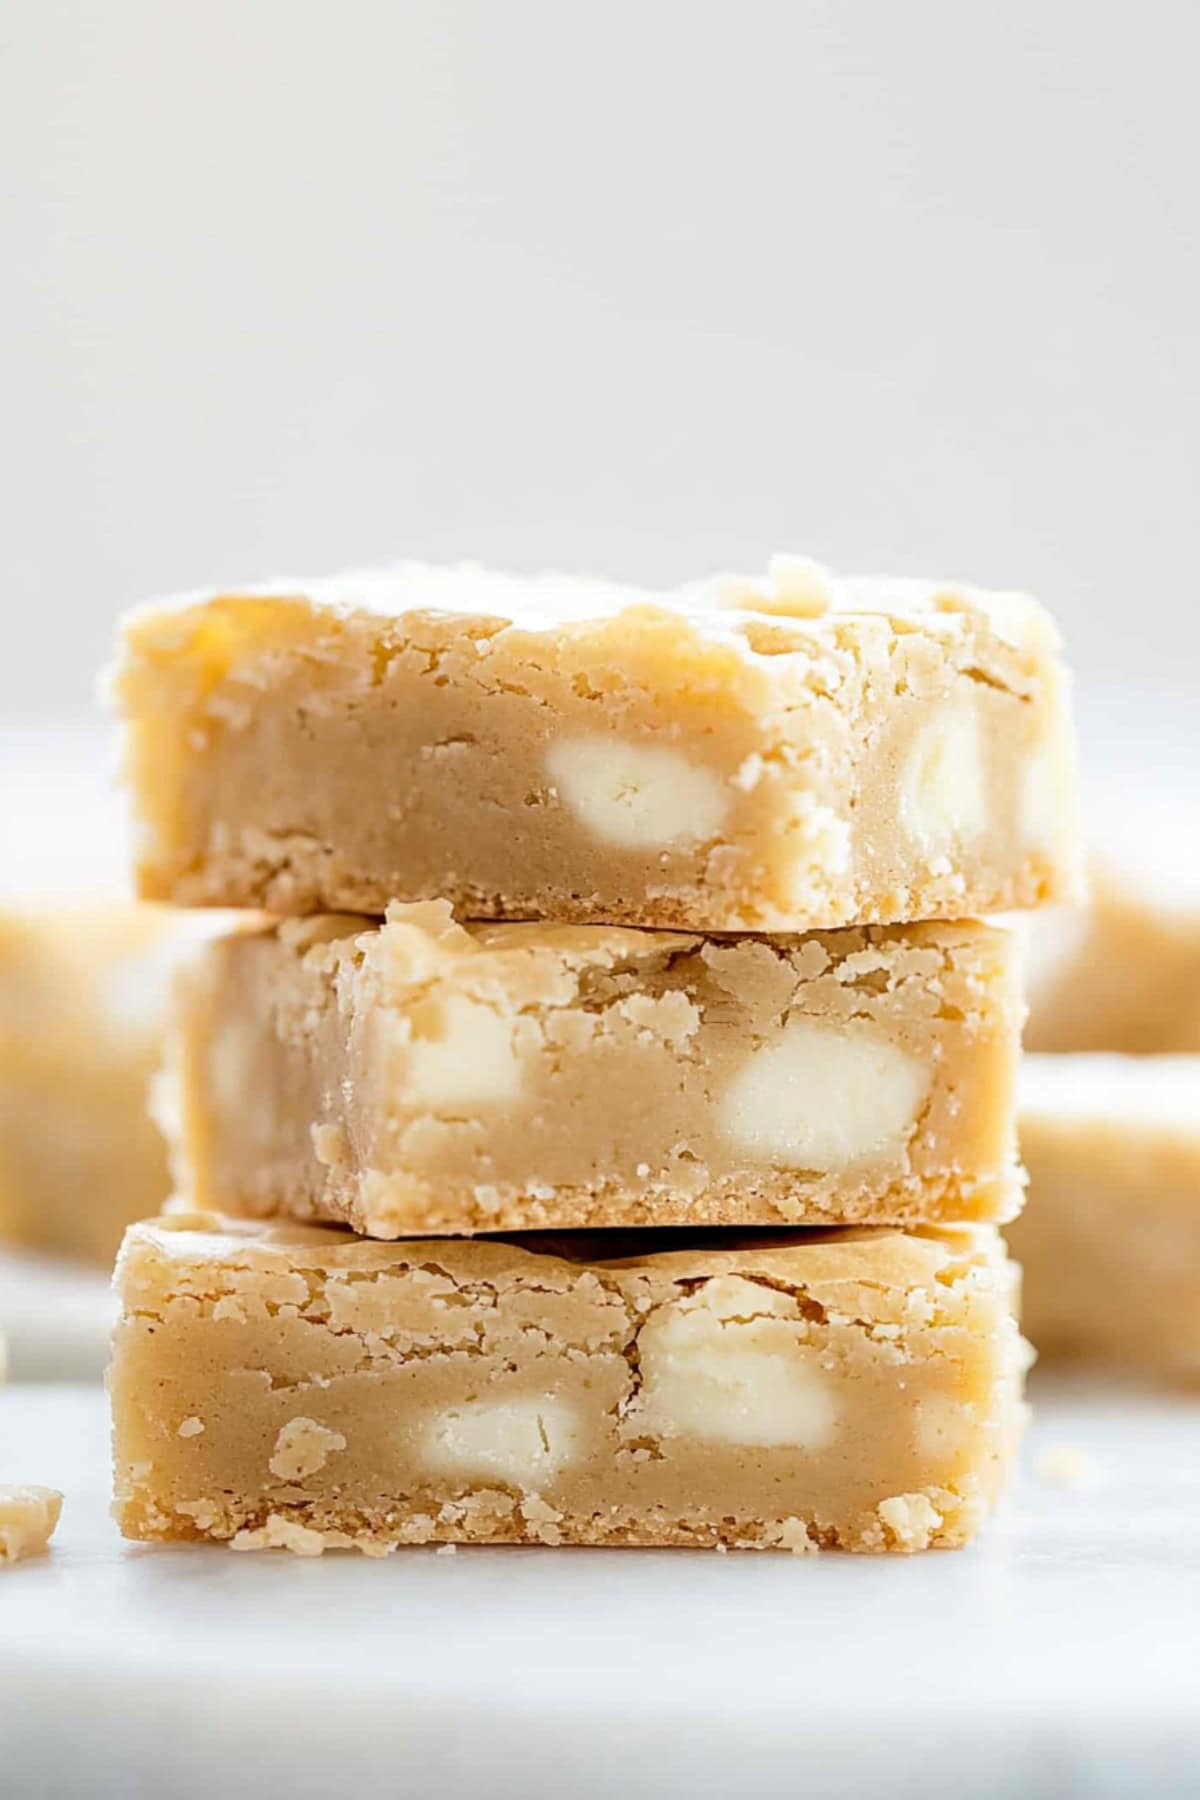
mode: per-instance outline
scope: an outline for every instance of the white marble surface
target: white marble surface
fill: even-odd
[[[16,1381],[100,1381],[107,1363],[110,1336],[116,1309],[109,1273],[100,1269],[0,1245],[0,1336],[6,1344],[9,1379]]]
[[[122,1544],[107,1517],[107,1410],[99,1388],[14,1386],[0,1395],[0,1477],[61,1485],[68,1498],[52,1555],[0,1573],[0,1728],[6,1791],[26,1797],[259,1795],[684,1796],[719,1795],[1058,1796],[1196,1795],[1200,1779],[1200,1401],[1089,1388],[1042,1388],[1015,1496],[984,1541],[968,1552],[903,1560],[541,1550],[405,1551],[380,1564],[350,1554],[303,1562],[274,1552],[242,1557],[216,1547],[151,1548]],[[1049,1479],[1047,1452],[1070,1450],[1084,1467],[1081,1484]]]

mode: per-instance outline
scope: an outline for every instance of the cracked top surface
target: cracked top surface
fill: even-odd
[[[524,1233],[516,1237],[430,1238],[387,1243],[362,1238],[343,1228],[281,1221],[257,1222],[191,1211],[178,1201],[161,1218],[134,1226],[127,1236],[122,1262],[144,1249],[174,1264],[187,1263],[233,1274],[301,1270],[320,1277],[367,1278],[420,1266],[451,1272],[454,1280],[535,1284],[553,1289],[574,1285],[581,1268],[654,1276],[666,1282],[729,1275],[778,1277],[807,1288],[853,1283],[887,1294],[936,1285],[947,1288],[962,1280],[983,1291],[1007,1292],[1010,1272],[999,1236],[989,1227],[945,1227],[906,1231],[882,1227],[731,1232],[725,1229]]]
[[[790,964],[809,979],[828,969],[843,969],[849,982],[879,973],[881,953],[894,952],[906,974],[905,954],[926,981],[935,980],[948,956],[960,947],[999,941],[991,927],[972,920],[847,928],[823,933],[729,934],[640,929],[618,925],[456,920],[448,901],[393,903],[387,909],[383,938],[378,922],[343,912],[261,925],[261,931],[277,931],[281,942],[301,956],[323,945],[341,945],[338,955],[358,958],[379,943],[387,944],[387,962],[375,970],[398,989],[416,988],[451,975],[462,989],[494,1004],[502,994],[506,1004],[521,996],[541,1005],[578,995],[564,972],[612,975],[666,968],[675,959],[699,952],[718,987],[731,979],[732,992],[741,1000],[756,989],[755,972],[772,987],[765,971],[770,964]]]
[[[803,649],[809,638],[836,635],[838,624],[857,617],[890,619],[898,629],[916,627],[951,636],[956,614],[983,620],[1005,643],[1055,649],[1059,639],[1048,613],[1032,598],[1020,592],[992,591],[938,580],[879,576],[843,577],[800,555],[773,556],[764,575],[721,574],[666,590],[556,572],[528,575],[501,573],[470,564],[444,566],[404,563],[388,568],[353,571],[317,580],[282,577],[229,592],[195,591],[150,602],[130,615],[132,622],[213,601],[276,599],[342,617],[358,614],[397,620],[411,614],[452,614],[537,633],[602,621],[623,613],[651,609],[684,621],[707,637],[718,638],[749,655]]]

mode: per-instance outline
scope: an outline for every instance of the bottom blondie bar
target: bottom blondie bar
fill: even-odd
[[[969,1540],[996,1496],[1018,1432],[1024,1349],[1012,1312],[1013,1269],[990,1226],[907,1233],[885,1228],[787,1234],[710,1231],[371,1242],[331,1227],[252,1223],[179,1212],[130,1229],[117,1267],[122,1303],[111,1382],[115,1418],[116,1516],[125,1535],[141,1539],[223,1538],[239,1549],[279,1545],[306,1554],[341,1545],[380,1555],[401,1543],[508,1542],[911,1551]]]

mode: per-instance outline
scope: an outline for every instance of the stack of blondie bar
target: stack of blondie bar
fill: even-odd
[[[661,595],[592,582],[419,568],[155,605],[128,620],[116,683],[141,831],[143,896],[272,913],[208,947],[181,992],[171,1074],[181,1202],[125,1239],[114,1369],[118,1520],[136,1538],[208,1537],[296,1549],[465,1541],[909,1550],[966,1541],[998,1491],[1018,1431],[1023,1360],[1009,1263],[995,1227],[1020,1208],[1013,1096],[1022,1006],[1011,935],[971,917],[1063,899],[1077,878],[1072,739],[1054,628],[1031,600],[903,581],[839,581],[802,559],[777,558],[763,580],[723,578]]]

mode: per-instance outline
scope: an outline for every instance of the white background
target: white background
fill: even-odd
[[[848,568],[892,567],[1032,587],[1060,613],[1082,674],[1087,732],[1118,763],[1137,757],[1155,773],[1196,753],[1188,689],[1200,659],[1196,533],[1200,264],[1198,221],[1200,6],[1189,0],[603,0],[78,0],[0,0],[0,182],[3,191],[0,463],[5,631],[0,707],[7,721],[84,706],[118,606],[158,590],[414,554],[582,565],[655,580],[802,548]]]

